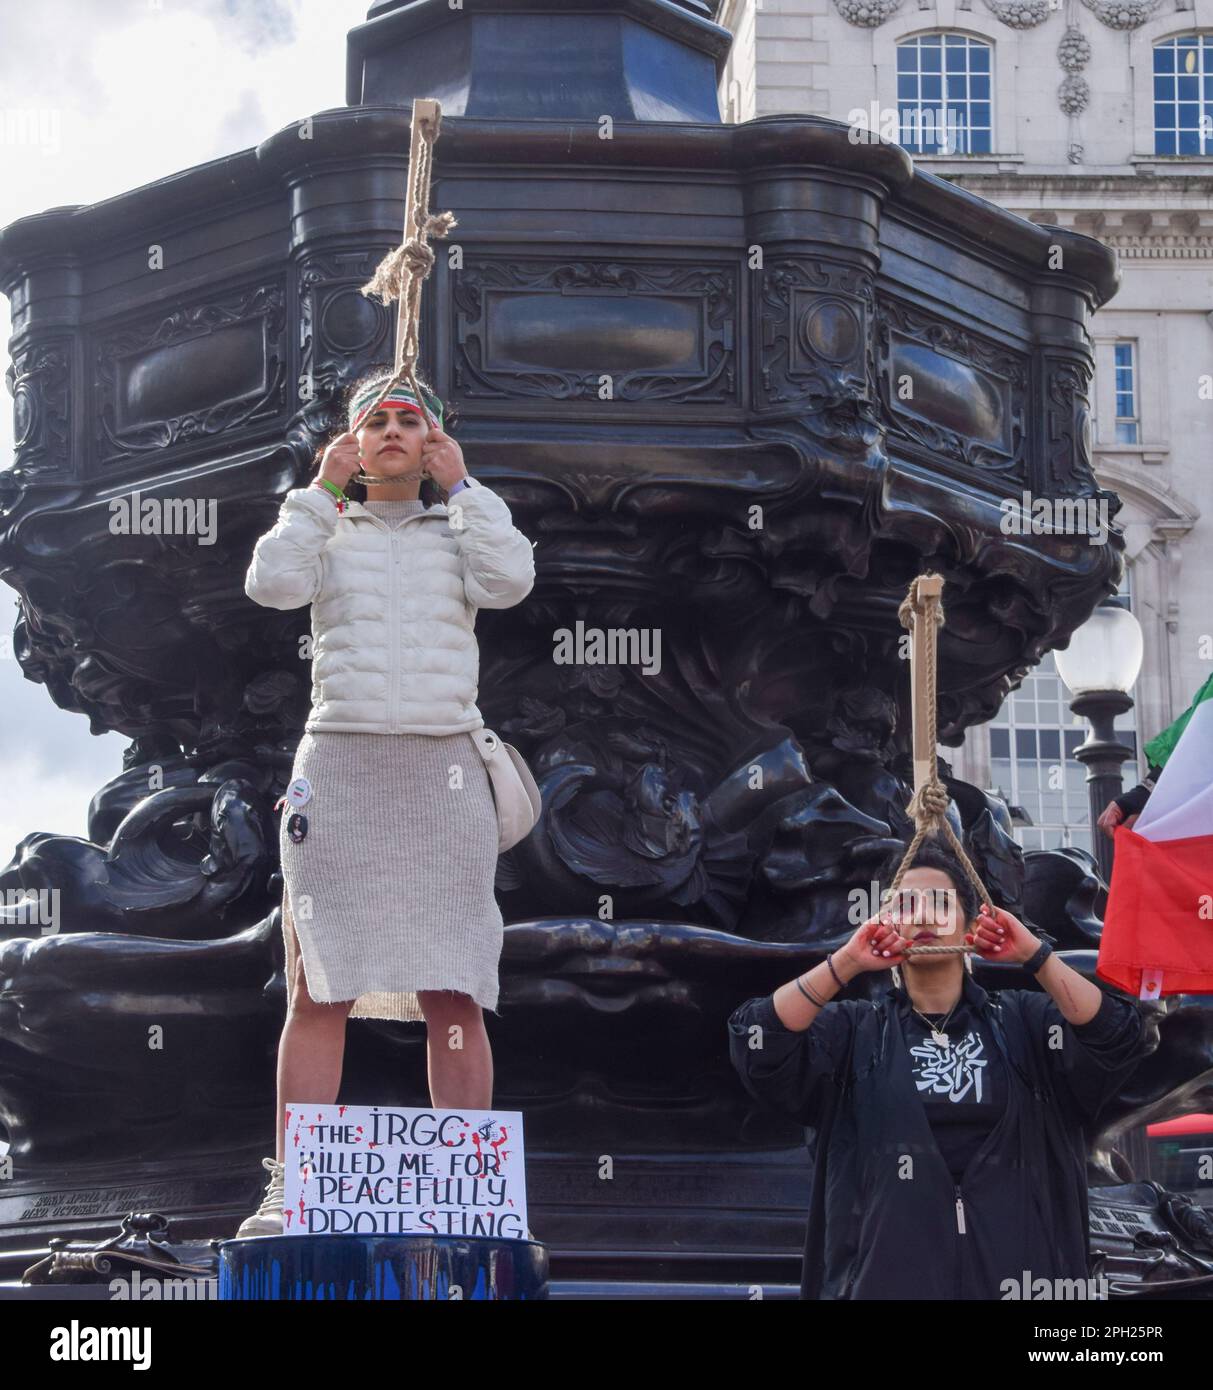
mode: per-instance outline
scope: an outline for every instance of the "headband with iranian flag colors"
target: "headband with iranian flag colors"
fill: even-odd
[[[352,400],[349,408],[348,427],[351,432],[356,431],[365,421],[368,412],[367,408],[374,404],[377,396],[384,386],[381,379],[364,387]],[[380,402],[376,409],[394,408],[411,410],[425,416],[415,394],[405,383],[397,383],[384,401]],[[435,417],[440,429],[443,423],[443,403],[432,395],[425,398],[431,415]]]

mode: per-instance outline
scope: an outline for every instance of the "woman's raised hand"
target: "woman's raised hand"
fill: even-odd
[[[461,449],[458,443],[436,425],[432,425],[422,448],[422,462],[429,475],[443,490],[448,491],[461,479],[468,476]]]
[[[902,960],[908,943],[898,930],[888,910],[883,910],[859,926],[841,952],[856,971],[877,971],[891,968]]]
[[[360,471],[362,464],[359,442],[356,433],[346,432],[336,439],[325,449],[318,476],[344,490],[346,484]]]
[[[1041,941],[1015,916],[1000,908],[982,904],[972,930],[965,938],[966,942],[975,945],[980,956],[989,962],[1021,963],[1030,959],[1040,947]]]

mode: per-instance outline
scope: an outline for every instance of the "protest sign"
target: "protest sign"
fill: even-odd
[[[288,1105],[286,1123],[284,1235],[335,1234],[528,1237],[522,1119],[520,1112],[312,1104]]]

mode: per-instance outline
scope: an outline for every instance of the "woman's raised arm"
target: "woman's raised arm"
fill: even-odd
[[[284,500],[275,526],[257,541],[245,580],[245,593],[261,606],[285,610],[301,607],[313,601],[321,587],[323,549],[335,531],[338,514],[334,499],[315,487],[289,490]]]
[[[1113,1096],[1154,1043],[1139,1008],[1130,998],[1105,992],[1051,953],[1035,971],[1045,995],[1025,991],[1020,1004],[1032,1021],[1031,1032],[1051,1068],[1054,1079],[1085,1118],[1092,1121],[1106,1102]],[[1040,941],[1018,918],[1003,909],[982,905],[972,937],[984,959],[1024,964],[1042,949]]]
[[[529,539],[514,526],[508,506],[496,493],[476,480],[460,491],[448,504],[453,517],[451,528],[459,542],[465,562],[464,587],[467,600],[478,608],[505,609],[520,603],[533,588],[535,577],[533,546]]]
[[[828,1002],[858,973],[887,969],[903,958],[905,943],[885,913],[860,925],[848,943],[820,964],[778,988],[772,996],[755,998],[740,1006],[729,1019],[731,1060],[749,1094],[807,1124],[813,1124],[826,1089],[849,1045],[856,1004]]]
[[[310,486],[289,491],[282,504],[276,525],[257,541],[245,581],[245,593],[260,605],[285,610],[301,607],[315,600],[322,583],[322,552],[335,531],[338,517],[337,498],[323,487]],[[341,491],[360,467],[360,448],[356,434],[347,432],[335,438],[325,449],[317,476]]]

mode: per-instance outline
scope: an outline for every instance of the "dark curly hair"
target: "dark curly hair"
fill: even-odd
[[[382,363],[367,370],[349,385],[342,394],[340,406],[340,421],[330,433],[318,446],[313,461],[311,477],[317,477],[324,454],[332,442],[348,431],[349,407],[355,396],[370,384],[382,384],[393,375],[393,368]],[[445,495],[433,479],[427,478],[421,481],[419,493],[420,498],[427,507],[445,500]],[[355,501],[366,502],[366,486],[351,480],[345,486],[345,495]],[[427,403],[437,402],[438,398],[431,384],[421,374],[415,374],[418,384],[427,398]],[[444,427],[450,422],[444,413]]]
[[[949,877],[958,896],[959,907],[966,925],[976,917],[980,905],[977,893],[956,855],[946,843],[929,836],[920,844],[908,868],[923,868],[941,871]],[[907,842],[890,854],[881,866],[876,876],[882,894],[892,882],[909,843]]]

